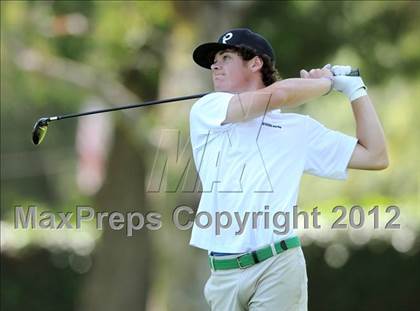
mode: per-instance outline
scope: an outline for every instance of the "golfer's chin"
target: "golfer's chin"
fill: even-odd
[[[229,86],[226,85],[220,81],[213,81],[213,85],[215,93],[216,92],[232,92]]]

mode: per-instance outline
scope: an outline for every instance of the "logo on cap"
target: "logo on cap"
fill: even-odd
[[[226,41],[230,40],[233,36],[234,35],[230,32],[228,33],[227,33],[223,36],[222,40],[223,44],[226,44]]]

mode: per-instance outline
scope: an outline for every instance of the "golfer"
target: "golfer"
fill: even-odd
[[[279,234],[273,227],[273,215],[278,212],[291,212],[297,201],[300,180],[304,173],[332,179],[346,179],[348,168],[374,170],[387,168],[388,160],[383,129],[361,78],[347,75],[351,70],[350,66],[327,66],[309,71],[301,70],[299,78],[278,80],[275,66],[275,54],[269,42],[260,35],[248,29],[233,29],[224,33],[217,42],[203,44],[194,49],[193,58],[198,65],[211,70],[215,91],[198,100],[193,106],[190,115],[190,131],[194,160],[202,185],[202,194],[198,211],[212,216],[207,224],[194,225],[190,244],[208,251],[211,274],[204,288],[204,295],[212,310],[223,311],[258,310],[307,310],[307,282],[306,265],[299,239],[292,228]],[[308,116],[291,113],[282,113],[279,108],[296,106],[330,93],[334,89],[345,94],[351,103],[356,124],[356,138],[327,128]]]

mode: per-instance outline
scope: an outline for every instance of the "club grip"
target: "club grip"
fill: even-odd
[[[360,76],[360,73],[359,68],[352,68],[351,72],[346,76]]]

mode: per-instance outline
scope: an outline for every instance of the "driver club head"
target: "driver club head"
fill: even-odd
[[[32,135],[32,141],[34,145],[37,145],[41,143],[45,136],[48,128],[48,124],[49,118],[40,118],[35,124],[33,128]]]

